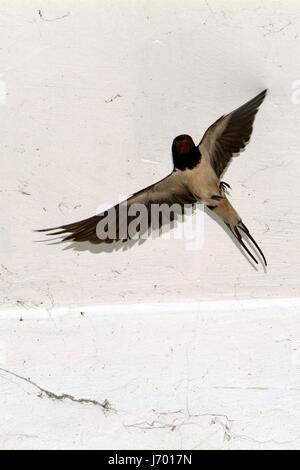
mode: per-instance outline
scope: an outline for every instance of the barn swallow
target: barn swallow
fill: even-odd
[[[254,246],[262,258],[263,262],[267,265],[265,256],[239,215],[227,198],[226,189],[231,186],[220,180],[223,173],[233,156],[243,150],[249,141],[252,132],[254,119],[259,107],[264,100],[267,90],[265,90],[240,107],[216,120],[206,131],[200,143],[196,146],[192,138],[188,134],[177,135],[172,144],[173,171],[166,177],[158,182],[134,194],[125,201],[102,213],[77,222],[48,229],[37,230],[40,232],[49,231],[48,235],[59,235],[63,237],[61,241],[67,241],[99,243],[111,243],[115,241],[126,241],[133,238],[125,229],[125,234],[122,238],[118,235],[121,224],[117,217],[114,221],[116,236],[103,238],[97,235],[97,226],[111,211],[118,215],[121,211],[122,205],[126,204],[128,211],[127,225],[133,220],[135,216],[129,215],[130,208],[135,204],[141,204],[146,207],[148,215],[147,226],[151,225],[150,208],[155,204],[179,205],[183,207],[187,204],[204,203],[209,210],[214,212],[227,226],[240,245],[255,263],[258,264],[257,259],[244,242],[243,236],[248,240],[249,246]]]

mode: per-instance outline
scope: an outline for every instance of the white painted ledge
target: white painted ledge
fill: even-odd
[[[274,301],[243,301],[216,303],[108,306],[70,310],[59,309],[7,311],[0,314],[1,362],[0,438],[1,448],[38,448],[127,449],[133,448],[166,449],[296,449],[300,447],[300,318],[299,299],[283,299]]]

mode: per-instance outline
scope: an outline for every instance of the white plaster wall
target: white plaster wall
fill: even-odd
[[[297,353],[300,339],[298,306],[300,265],[298,260],[300,152],[299,48],[300,8],[298,2],[222,1],[100,1],[0,0],[0,117],[1,121],[0,232],[1,369],[1,392],[0,447],[181,448],[299,447],[299,367]],[[270,92],[257,116],[253,137],[246,151],[230,165],[225,178],[232,186],[232,200],[264,250],[269,263],[267,273],[261,268],[254,270],[223,230],[207,215],[204,219],[204,246],[200,251],[188,251],[183,240],[150,240],[129,250],[95,254],[85,245],[81,250],[34,242],[39,238],[31,229],[63,224],[95,214],[101,204],[115,202],[167,174],[171,168],[170,144],[177,133],[188,132],[197,140],[215,119],[243,103],[267,86]],[[98,405],[38,398],[38,389],[19,377],[30,377],[37,385],[52,392],[98,400],[108,399],[118,412],[104,414]],[[157,412],[183,412],[157,416]]]

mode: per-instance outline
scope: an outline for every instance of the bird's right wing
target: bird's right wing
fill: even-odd
[[[158,228],[168,222],[174,220],[179,213],[183,213],[184,205],[189,204],[191,205],[197,202],[196,198],[189,190],[182,180],[180,171],[173,171],[170,175],[158,182],[134,194],[126,200],[107,210],[100,214],[81,221],[48,229],[36,230],[39,232],[50,232],[46,235],[60,235],[63,237],[62,241],[72,241],[81,242],[88,241],[95,244],[104,243],[109,243],[137,238],[150,228]]]

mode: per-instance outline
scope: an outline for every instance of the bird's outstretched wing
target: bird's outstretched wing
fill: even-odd
[[[232,112],[219,118],[215,123],[210,126],[205,133],[199,145],[200,151],[203,157],[208,159],[217,176],[220,177],[234,154],[237,154],[244,149],[249,141],[252,132],[254,119],[259,107],[264,100],[267,90],[264,90],[254,98]]]
[[[100,214],[81,221],[58,227],[48,229],[36,230],[39,232],[50,232],[46,235],[60,235],[63,237],[62,241],[72,241],[81,242],[88,241],[95,244],[104,243],[111,243],[115,241],[125,241],[136,238],[151,228],[159,228],[163,225],[175,219],[179,213],[183,214],[184,205],[189,204],[193,204],[197,202],[195,197],[183,182],[179,171],[173,171],[170,175],[158,182],[134,194],[126,200],[107,210]]]

